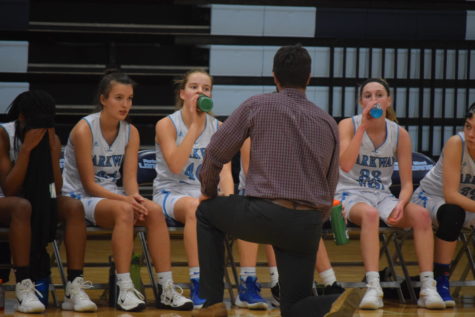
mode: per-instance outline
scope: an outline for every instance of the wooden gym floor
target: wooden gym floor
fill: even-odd
[[[385,308],[375,311],[363,311],[357,310],[353,313],[353,317],[380,317],[399,316],[440,317],[475,316],[475,287],[462,287],[457,302],[456,308],[437,311],[432,311],[418,308],[412,303],[402,304],[397,300],[391,300],[385,299]],[[87,291],[92,300],[98,304],[99,308],[98,313],[82,313],[68,312],[55,308],[50,295],[50,304],[46,314],[50,316],[73,317],[94,317],[98,316],[111,317],[141,317],[155,316],[170,317],[191,316],[191,312],[183,312],[155,309],[153,305],[153,294],[151,288],[146,288],[146,295],[149,305],[145,311],[138,313],[132,313],[124,312],[108,307],[104,291],[96,289]],[[359,240],[351,240],[349,244],[342,246],[336,246],[332,240],[325,241],[332,262],[351,261],[360,261],[359,246]],[[101,240],[89,240],[87,245],[86,262],[107,262],[110,254],[110,242]],[[358,282],[362,280],[364,273],[363,267],[335,266],[334,267],[339,281],[350,282]],[[229,316],[243,317],[280,316],[280,312],[277,308],[266,311],[255,311],[234,308],[230,310]],[[98,283],[107,283],[109,272],[107,267],[97,268],[87,267],[85,271],[85,279]],[[183,241],[178,237],[172,238],[172,261],[186,262],[183,246]],[[6,295],[6,309],[0,315],[11,316],[30,316],[32,315],[13,312],[14,298],[14,292],[8,291]],[[187,267],[175,266],[173,270],[174,281],[178,283],[189,283]],[[403,251],[407,261],[415,261],[415,255],[412,245],[412,241],[405,241]],[[267,267],[257,267],[259,281],[264,283],[269,281],[269,275]],[[52,277],[54,283],[60,283],[58,270],[52,267]],[[458,279],[465,265],[465,259],[455,272],[455,279]],[[149,283],[146,267],[142,267],[141,273],[144,283]],[[417,266],[409,266],[410,275],[418,275],[418,270]],[[263,297],[270,298],[271,294],[269,288],[263,288],[262,293]],[[265,261],[264,251],[260,247],[258,261]],[[57,289],[56,293],[59,301],[63,299],[63,289]],[[140,253],[141,248],[137,239],[135,250]],[[387,265],[382,258],[380,266],[381,270]],[[63,246],[61,252],[64,262],[66,259]],[[225,295],[229,306],[229,296],[226,290]],[[184,293],[188,296],[189,290],[185,288]],[[10,280],[14,280],[13,274]]]

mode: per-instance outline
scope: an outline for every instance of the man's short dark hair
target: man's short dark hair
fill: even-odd
[[[307,82],[310,75],[311,65],[311,58],[307,50],[299,44],[291,46],[285,46],[280,48],[274,56],[273,67],[273,71],[281,86],[291,88],[304,88],[307,86]]]

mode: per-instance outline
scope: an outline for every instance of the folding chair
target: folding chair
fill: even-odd
[[[149,199],[153,199],[153,182],[156,176],[155,166],[156,164],[156,155],[154,150],[140,150],[138,156],[138,170],[137,175],[138,181],[142,194]],[[226,237],[225,241],[226,255],[226,266],[231,266],[236,287],[237,287],[237,272],[232,253],[232,239]],[[171,218],[167,217],[167,225],[170,232],[183,236],[183,224],[178,222]],[[234,303],[233,284],[231,281],[227,270],[225,270],[225,276],[224,276],[226,284],[232,303]],[[173,262],[172,265],[177,266],[187,266],[187,263],[179,262]],[[190,285],[181,283],[179,286],[183,288],[190,288]]]
[[[475,230],[474,226],[469,228],[463,228],[460,234],[459,240],[461,244],[460,248],[452,262],[450,273],[450,278],[454,277],[453,276],[454,272],[464,256],[465,255],[467,263],[461,274],[459,281],[450,281],[450,285],[456,287],[453,293],[454,297],[458,297],[462,286],[475,286],[475,262],[474,258],[475,242]],[[467,280],[468,275],[471,271],[473,280]]]

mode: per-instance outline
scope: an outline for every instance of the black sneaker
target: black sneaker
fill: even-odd
[[[280,305],[280,287],[278,282],[276,285],[271,288],[272,297],[270,301],[271,303],[274,307],[279,307]]]
[[[332,285],[328,286],[326,286],[320,285],[315,282],[314,281],[316,293],[316,296],[328,295],[333,294],[340,294],[344,292],[345,290],[338,282],[334,282]]]

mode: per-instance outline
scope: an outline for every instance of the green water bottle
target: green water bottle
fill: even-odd
[[[349,238],[348,231],[346,225],[345,220],[342,213],[342,206],[340,200],[333,200],[333,206],[330,213],[330,220],[332,229],[334,236],[335,241],[337,245],[343,245],[349,243]]]
[[[131,262],[130,271],[131,278],[135,288],[141,293],[144,294],[144,287],[143,283],[141,279],[140,268],[140,255],[133,254]]]
[[[209,97],[205,95],[202,94],[198,97],[197,102],[197,108],[203,112],[209,112],[212,110],[213,106],[213,100]]]

